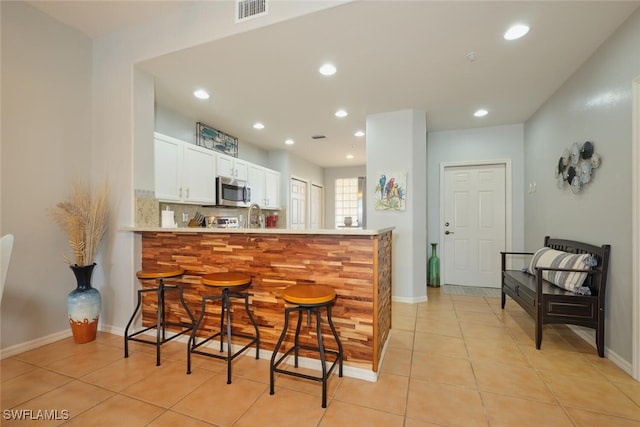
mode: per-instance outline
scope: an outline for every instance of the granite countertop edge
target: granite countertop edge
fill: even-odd
[[[118,230],[133,232],[155,232],[178,233],[214,233],[253,234],[265,234],[269,235],[273,234],[322,235],[368,236],[375,235],[380,235],[392,230],[396,227],[388,227],[377,229],[360,229],[352,228],[330,229],[292,229],[270,228],[214,228],[192,227],[165,228],[159,227],[148,227],[122,226]]]

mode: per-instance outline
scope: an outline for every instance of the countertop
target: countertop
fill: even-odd
[[[396,227],[389,227],[378,229],[342,228],[338,229],[293,229],[271,228],[215,228],[193,227],[164,228],[160,227],[121,227],[120,231],[145,232],[191,233],[222,233],[245,234],[275,234],[320,235],[338,235],[361,236],[371,236],[383,234],[394,229]]]

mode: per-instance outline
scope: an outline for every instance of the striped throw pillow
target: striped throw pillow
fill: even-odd
[[[591,269],[591,256],[588,254],[572,254],[545,247],[540,249],[533,255],[528,268],[529,273],[535,275],[535,267],[548,267],[587,270]],[[546,280],[564,289],[571,291],[578,287],[581,287],[587,276],[588,273],[559,271],[544,271],[542,277]]]

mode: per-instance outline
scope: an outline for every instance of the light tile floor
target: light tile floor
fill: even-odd
[[[83,426],[316,426],[383,427],[463,426],[640,426],[640,384],[608,360],[599,358],[594,348],[563,326],[545,327],[542,350],[535,350],[533,339],[533,321],[510,300],[503,312],[498,298],[447,295],[437,288],[428,288],[429,302],[419,304],[393,304],[393,329],[378,383],[334,376],[330,381],[328,408],[321,409],[320,384],[287,376],[277,377],[275,395],[269,396],[269,362],[243,356],[234,361],[233,383],[227,386],[224,362],[194,355],[192,375],[186,375],[185,344],[173,341],[163,347],[163,365],[156,368],[153,347],[134,343],[129,359],[123,359],[122,337],[103,333],[92,343],[75,345],[70,338],[2,360],[1,406],[3,426],[54,425]],[[31,409],[28,421],[12,419],[11,410]],[[45,410],[64,418],[67,412],[70,418],[46,421],[38,418]]]

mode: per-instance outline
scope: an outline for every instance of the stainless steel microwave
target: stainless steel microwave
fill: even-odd
[[[216,177],[216,205],[219,206],[242,207],[248,207],[251,203],[251,189],[245,181],[237,180],[225,177]]]

